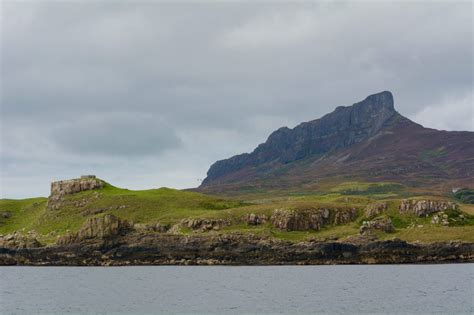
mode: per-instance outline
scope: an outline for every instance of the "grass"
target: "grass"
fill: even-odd
[[[372,183],[350,182],[344,182],[331,189],[332,192],[336,192],[345,195],[362,195],[383,198],[398,196],[405,191],[405,187],[403,185],[395,183]]]
[[[100,216],[108,213],[133,223],[159,223],[172,225],[189,218],[227,219],[231,224],[220,230],[205,233],[246,233],[270,237],[290,241],[340,239],[359,234],[359,227],[366,218],[363,209],[369,204],[383,200],[389,206],[384,215],[389,216],[396,229],[394,233],[379,233],[382,239],[396,237],[410,241],[417,240],[427,242],[445,240],[455,240],[474,241],[474,205],[461,204],[460,207],[467,219],[463,221],[458,220],[460,212],[448,212],[453,225],[448,228],[430,224],[431,218],[421,218],[409,215],[401,215],[398,210],[400,198],[408,193],[406,186],[390,183],[372,183],[348,182],[335,185],[325,191],[297,193],[293,191],[286,192],[268,192],[250,195],[245,199],[215,197],[194,192],[165,188],[137,191],[119,188],[106,183],[103,189],[83,192],[67,196],[59,210],[50,210],[46,208],[47,198],[35,198],[20,200],[0,199],[0,234],[6,234],[15,231],[23,231],[35,230],[42,236],[41,241],[51,243],[67,230],[77,231],[89,217]],[[359,217],[353,222],[337,226],[331,225],[323,227],[320,231],[297,231],[289,232],[276,230],[270,223],[257,226],[249,226],[243,222],[242,218],[249,213],[262,214],[270,217],[275,209],[341,208],[352,207],[358,209]],[[184,234],[197,233],[183,227],[180,231]],[[434,198],[430,197],[417,196],[417,198]],[[2,213],[8,213],[7,217],[3,217]]]
[[[455,241],[474,242],[474,227],[472,226],[449,227],[435,226],[427,224],[422,227],[417,227],[401,230],[393,234],[387,234],[382,238],[389,238],[396,237],[403,240],[413,242],[413,241],[428,242],[436,242],[449,240]]]
[[[47,200],[46,198],[31,198],[22,200],[4,199],[0,199],[0,234],[8,233],[17,230],[23,230],[21,229],[29,230],[34,229],[35,224],[44,213]],[[2,214],[10,216],[6,219]]]

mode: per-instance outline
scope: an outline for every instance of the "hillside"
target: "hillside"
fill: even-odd
[[[351,106],[339,106],[332,112],[319,119],[303,123],[292,129],[285,127],[279,129],[271,134],[265,143],[261,144],[251,153],[244,153],[213,164],[198,191],[230,195],[269,190],[320,191],[343,182],[351,181],[368,182],[391,182],[403,184],[409,188],[427,192],[436,191],[441,194],[450,192],[453,187],[470,187],[474,182],[474,132],[440,131],[423,127],[404,117],[395,110],[392,93],[386,91],[369,96],[364,100]]]
[[[349,239],[360,236],[365,222],[377,225],[369,228],[369,235],[382,239],[400,238],[409,241],[415,240],[429,242],[444,240],[474,241],[473,227],[474,223],[474,212],[470,205],[461,204],[454,206],[453,197],[416,196],[399,185],[391,183],[370,183],[348,182],[340,184],[328,191],[315,194],[270,194],[249,196],[243,199],[213,197],[199,193],[166,188],[138,191],[118,188],[94,177],[97,186],[86,186],[84,178],[53,183],[51,197],[19,200],[0,199],[0,235],[15,233],[32,235],[44,244],[53,244],[69,233],[78,232],[95,219],[111,215],[125,222],[137,230],[147,234],[162,233],[173,235],[226,235],[236,233],[294,241],[308,240]],[[425,216],[401,210],[402,199],[407,197],[427,203]],[[442,215],[446,215],[446,225],[441,220]]]

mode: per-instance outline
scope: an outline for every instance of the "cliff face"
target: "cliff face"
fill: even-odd
[[[271,134],[265,143],[258,146],[252,153],[239,155],[214,163],[210,168],[199,190],[213,192],[238,190],[241,186],[276,187],[295,186],[318,181],[325,178],[336,179],[336,177],[371,181],[378,180],[389,180],[403,182],[415,182],[421,186],[434,184],[433,177],[444,180],[465,183],[474,182],[474,132],[447,132],[424,128],[399,114],[394,107],[393,95],[389,92],[382,92],[370,96],[360,102],[348,107],[337,107],[333,112],[313,121],[303,123],[292,129],[285,127],[279,129]]]
[[[76,179],[67,180],[52,182],[51,185],[51,193],[48,199],[48,209],[58,209],[61,205],[62,200],[65,195],[73,194],[79,192],[88,190],[99,189],[103,187],[103,182],[98,179],[93,175],[85,175],[80,178]]]
[[[285,127],[279,129],[271,134],[266,142],[258,146],[252,153],[239,155],[225,160],[219,161],[212,165],[208,172],[207,177],[203,182],[203,186],[211,184],[228,174],[249,166],[253,167],[272,162],[278,162],[284,164],[303,159],[310,156],[321,154],[346,147],[360,142],[377,133],[389,119],[397,115],[394,107],[392,94],[388,91],[369,96],[363,101],[347,107],[341,106],[331,113],[319,119],[303,123],[292,129]]]

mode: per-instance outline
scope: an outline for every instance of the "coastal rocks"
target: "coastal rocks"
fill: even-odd
[[[55,210],[61,206],[63,198],[66,195],[77,193],[83,191],[89,190],[98,189],[103,187],[103,182],[98,179],[93,175],[85,175],[78,179],[65,180],[61,181],[51,182],[51,194],[48,199],[48,203],[47,205],[48,209]]]
[[[382,218],[377,218],[373,220],[367,221],[363,221],[362,225],[360,228],[360,234],[366,234],[371,232],[374,230],[379,230],[384,232],[389,233],[394,231],[394,227],[390,218],[386,217],[380,217]]]
[[[0,248],[0,265],[54,265],[77,266],[115,266],[138,265],[185,265],[208,264],[231,265],[271,265],[366,264],[434,263],[453,262],[474,262],[474,243],[458,242],[410,243],[399,240],[380,241],[373,235],[362,235],[342,241],[317,241],[293,242],[241,234],[229,235],[211,234],[205,235],[172,235],[164,233],[155,233],[146,235],[135,233],[128,233],[121,238],[120,242],[104,242],[98,246],[94,243],[84,243],[28,249],[18,249]]]
[[[38,248],[44,246],[37,240],[37,236],[35,232],[30,232],[25,235],[17,232],[13,232],[15,233],[4,235],[0,235],[0,248],[11,248],[15,249],[34,248]]]
[[[383,202],[376,202],[378,203],[374,203],[367,205],[367,206],[364,210],[365,216],[369,218],[372,217],[378,216],[379,215],[387,210],[387,203]]]
[[[268,221],[268,217],[266,215],[262,214],[257,214],[251,213],[243,217],[243,221],[247,223],[249,225],[258,225],[266,223]]]
[[[76,233],[67,233],[63,237],[59,238],[57,243],[60,245],[76,243],[89,239],[105,239],[112,238],[119,235],[124,234],[130,229],[130,225],[125,221],[121,220],[115,216],[110,214],[108,214],[102,217],[89,218],[83,225],[80,230]]]
[[[181,222],[181,226],[189,228],[195,231],[202,232],[213,230],[219,230],[225,226],[229,225],[231,223],[227,220],[221,219],[186,219]]]
[[[414,214],[419,217],[426,217],[432,213],[448,210],[457,210],[457,205],[453,202],[448,201],[444,200],[423,200],[405,199],[400,202],[399,208],[399,212],[402,214]]]
[[[273,213],[270,219],[272,224],[277,228],[281,230],[290,231],[320,230],[323,225],[329,221],[330,213],[329,209],[312,209],[298,210],[280,209],[276,209]]]
[[[353,221],[357,216],[357,211],[354,207],[349,209],[340,209],[336,210],[334,217],[334,224],[344,224]]]

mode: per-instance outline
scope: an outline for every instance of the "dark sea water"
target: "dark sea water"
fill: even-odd
[[[0,313],[5,314],[219,314],[303,314],[326,313],[332,314],[379,313],[420,314],[440,313],[445,314],[474,314],[474,264],[451,264],[446,265],[384,265],[362,266],[286,266],[264,267],[192,267],[158,266],[146,267],[0,267]]]

